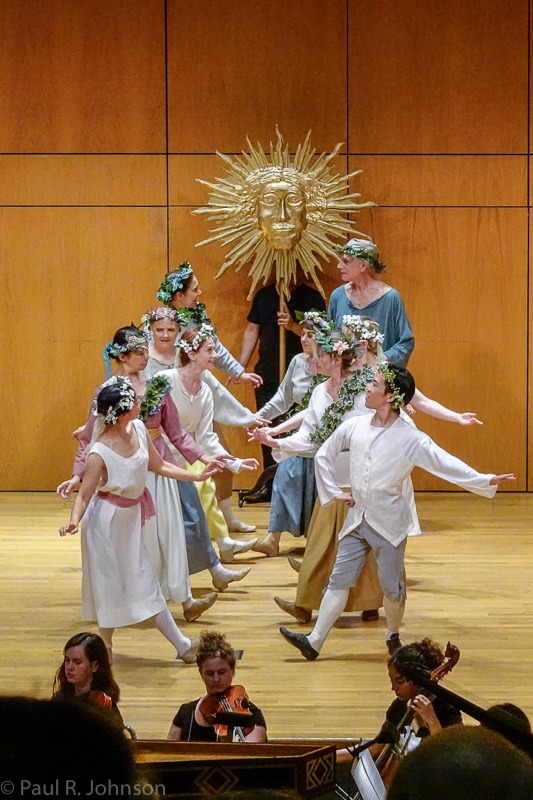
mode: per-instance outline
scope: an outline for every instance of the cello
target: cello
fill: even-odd
[[[355,749],[354,756],[366,750],[374,744],[387,743],[373,762],[370,752],[364,752],[360,760],[354,767],[353,774],[358,790],[350,800],[366,800],[370,796],[374,798],[384,796],[401,759],[406,755],[414,730],[411,730],[401,741],[401,733],[405,728],[409,729],[417,713],[410,700],[404,715],[390,732],[378,735],[375,739]],[[416,662],[416,670],[417,678],[412,677],[402,662],[401,674],[418,687],[426,686],[417,677],[422,674],[430,677],[431,687],[438,684],[456,665],[460,657],[460,650],[448,641],[445,652],[445,661],[431,672]],[[431,701],[436,697],[432,691],[417,691],[417,696],[422,695]]]

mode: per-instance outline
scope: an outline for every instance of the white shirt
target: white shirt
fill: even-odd
[[[488,498],[493,498],[498,486],[488,485],[494,474],[481,474],[437,445],[425,434],[399,417],[390,428],[377,428],[371,424],[374,417],[364,415],[352,418],[344,422],[322,446],[314,458],[318,493],[320,501],[324,506],[342,492],[335,478],[335,460],[340,451],[347,446],[350,450],[350,484],[355,506],[349,510],[345,524],[339,534],[341,539],[358,526],[364,517],[370,526],[396,547],[413,530],[414,524],[410,508],[401,488],[415,466],[468,490]]]

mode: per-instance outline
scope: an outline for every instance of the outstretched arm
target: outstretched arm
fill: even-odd
[[[155,473],[165,477],[181,481],[195,482],[205,480],[221,470],[216,462],[210,464],[199,474],[192,473],[182,468],[165,461],[158,452],[149,437],[147,439],[149,458],[148,468]]]
[[[425,396],[417,388],[414,396],[410,404],[417,410],[434,417],[465,426],[477,424],[482,425],[483,423],[477,419],[477,414],[474,412],[456,412],[444,406],[436,401]]]
[[[499,475],[479,473],[467,464],[435,444],[427,435],[417,432],[419,439],[413,461],[418,466],[437,476],[462,488],[488,498],[494,497],[498,485],[504,482],[515,480],[515,476],[511,473]]]

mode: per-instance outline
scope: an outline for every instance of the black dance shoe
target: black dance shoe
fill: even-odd
[[[310,644],[306,636],[298,633],[294,633],[281,626],[278,630],[284,638],[293,646],[300,651],[300,652],[307,660],[312,661],[316,660],[320,654]]]
[[[244,495],[243,499],[245,504],[250,504],[266,502],[270,502],[272,494],[272,486],[273,480],[271,479],[264,483],[262,487],[256,491],[250,491],[250,493]]]

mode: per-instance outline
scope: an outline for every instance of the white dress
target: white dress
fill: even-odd
[[[142,536],[140,503],[126,508],[118,507],[100,497],[97,492],[89,504],[82,526],[82,620],[96,620],[101,628],[114,628],[141,622],[164,610],[167,606],[155,571]],[[96,452],[103,460],[107,470],[107,483],[98,489],[132,500],[137,499],[143,493],[146,483],[148,467],[148,453],[147,432],[142,422],[136,419],[133,423],[139,442],[139,448],[131,457],[122,457],[99,441],[92,445],[89,452]]]

